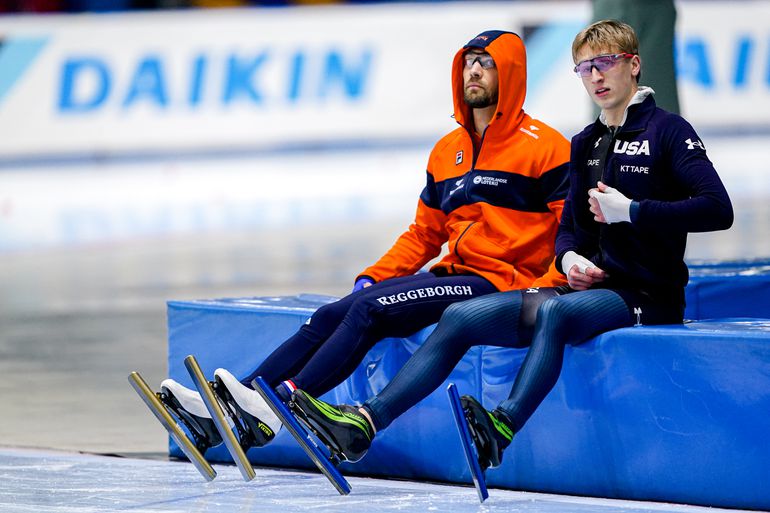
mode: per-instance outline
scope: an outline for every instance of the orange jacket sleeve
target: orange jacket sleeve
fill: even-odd
[[[448,237],[445,225],[447,216],[439,209],[428,206],[423,200],[424,194],[419,200],[414,222],[408,228],[396,241],[389,251],[382,256],[376,263],[363,271],[358,277],[367,276],[377,282],[390,278],[414,274],[440,253],[442,246]]]

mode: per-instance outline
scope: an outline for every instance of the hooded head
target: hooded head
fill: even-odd
[[[520,123],[524,115],[522,108],[526,94],[526,54],[524,45],[519,36],[510,31],[484,31],[469,41],[454,57],[452,69],[452,84],[454,103],[455,118],[462,126],[468,126],[472,121],[471,107],[466,104],[464,97],[464,83],[463,72],[465,65],[464,55],[472,49],[481,50],[489,54],[494,60],[498,77],[498,99],[496,113],[490,124],[490,129],[512,129]]]

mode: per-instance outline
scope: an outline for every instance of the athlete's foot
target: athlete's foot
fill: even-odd
[[[216,446],[222,443],[222,439],[215,426],[210,414],[198,392],[185,387],[172,379],[166,379],[161,384],[161,393],[160,400],[179,420],[188,430],[199,450],[203,452],[210,447]]]
[[[281,429],[281,422],[262,398],[255,390],[245,386],[239,381],[226,369],[220,368],[214,372],[217,383],[224,387],[227,392],[224,399],[233,407],[238,418],[246,425],[253,436],[256,447],[260,447],[270,442]]]
[[[471,434],[479,454],[479,462],[482,470],[499,466],[502,462],[503,452],[510,444],[514,435],[513,431],[501,413],[496,410],[489,413],[475,398],[466,395],[461,397],[461,404],[468,423]]]
[[[347,461],[356,462],[363,458],[370,446],[374,435],[374,431],[365,416],[361,414],[357,407],[346,405],[332,405],[314,398],[301,390],[296,390],[289,405],[293,413],[311,427],[313,431],[329,445],[333,451]]]

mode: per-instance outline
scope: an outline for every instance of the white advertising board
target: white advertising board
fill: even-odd
[[[527,111],[570,136],[591,120],[590,103],[579,80],[571,72],[570,41],[590,18],[590,2],[569,0],[299,7],[282,9],[198,10],[94,15],[0,16],[0,252],[196,233],[304,225],[391,222],[395,231],[409,223],[424,177],[424,167],[431,144],[456,124],[451,118],[450,63],[456,50],[477,33],[492,28],[516,31],[525,37],[529,59]],[[683,113],[702,135],[730,194],[756,197],[770,191],[769,172],[763,156],[770,127],[770,0],[731,2],[678,1],[677,57],[679,90]],[[746,236],[738,252],[751,240],[766,240],[752,230],[766,218],[755,214],[741,229]],[[748,131],[750,138],[711,138]]]
[[[586,5],[560,2],[558,10],[544,4],[398,4],[214,11],[155,12],[134,14],[0,18],[0,76],[0,124],[5,128],[0,143],[0,156],[83,154],[186,149],[253,148],[349,141],[401,141],[433,139],[453,127],[450,85],[450,60],[460,47],[479,32],[492,28],[521,31],[523,27],[550,24],[551,32],[563,18],[570,27],[560,35],[569,39],[587,16]],[[571,79],[568,51],[547,56],[547,66],[535,66],[537,83],[556,63],[572,94],[562,91],[546,102],[549,112],[535,115],[542,118],[582,99],[578,83]],[[532,90],[532,104],[560,86],[556,83]]]
[[[259,148],[336,142],[431,140],[452,127],[448,64],[454,52],[473,35],[490,28],[507,29],[525,35],[529,54],[529,112],[569,134],[589,121],[590,110],[582,88],[571,72],[570,42],[590,16],[589,2],[532,2],[396,4],[204,11],[153,12],[90,16],[0,17],[0,127],[0,156],[111,154],[117,152]],[[770,128],[770,1],[739,2],[742,16],[735,16],[733,2],[680,2],[677,42],[679,84],[684,113],[696,127]]]

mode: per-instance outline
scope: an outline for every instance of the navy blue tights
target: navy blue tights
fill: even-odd
[[[388,385],[380,393],[365,404],[371,414],[377,430],[386,428],[392,421],[428,395],[446,379],[465,353],[474,345],[488,345],[517,348],[530,347],[519,371],[509,397],[498,406],[511,420],[514,431],[519,431],[555,384],[561,371],[565,344],[577,345],[605,331],[631,325],[633,321],[628,307],[619,294],[609,290],[591,290],[560,295],[565,289],[532,289],[528,291],[514,291],[492,294],[449,306],[443,314],[437,327]]]
[[[319,308],[308,322],[264,360],[242,383],[248,386],[256,376],[261,375],[273,388],[283,380],[292,379],[297,387],[314,396],[319,396],[335,387],[350,375],[376,343],[386,337],[405,337],[436,322],[447,307],[453,303],[496,292],[492,284],[480,276],[466,275],[437,276],[430,272],[385,280]]]

